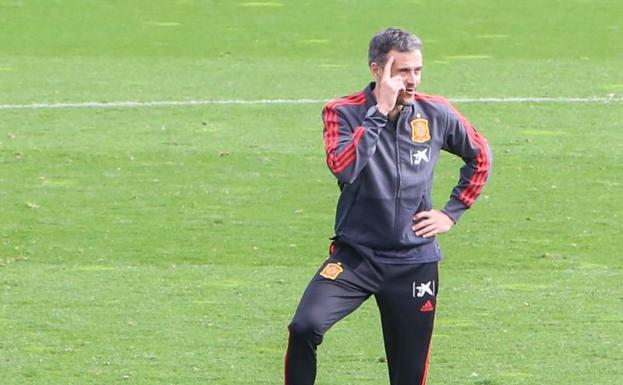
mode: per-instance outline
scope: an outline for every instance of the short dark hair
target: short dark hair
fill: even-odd
[[[389,51],[393,49],[399,52],[411,52],[417,50],[422,50],[422,42],[417,36],[405,30],[397,28],[388,28],[372,36],[370,43],[368,57],[368,64],[375,62],[380,66],[384,65],[386,60],[386,56]]]

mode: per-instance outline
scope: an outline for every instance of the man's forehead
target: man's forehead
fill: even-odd
[[[417,50],[405,52],[401,52],[394,50],[390,50],[386,57],[394,56],[394,65],[397,67],[402,67],[406,66],[411,67],[418,67],[422,65],[423,60],[421,51]]]

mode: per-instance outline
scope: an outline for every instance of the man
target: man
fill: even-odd
[[[341,192],[336,211],[335,234],[328,258],[307,287],[289,327],[290,336],[285,358],[285,385],[310,385],[314,383],[316,372],[316,349],[328,329],[374,294],[380,312],[391,385],[425,385],[436,302],[439,285],[437,265],[441,255],[435,236],[449,230],[478,197],[489,175],[491,159],[487,142],[446,99],[416,92],[422,73],[422,45],[418,37],[403,30],[390,28],[374,35],[369,46],[369,67],[374,80],[364,91],[329,102],[323,110],[324,138],[328,166],[337,179]],[[431,190],[433,171],[441,149],[462,157],[465,163],[460,172],[460,178],[443,210],[432,209]]]

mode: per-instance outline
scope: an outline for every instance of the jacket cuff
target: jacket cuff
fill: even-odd
[[[382,114],[378,109],[376,105],[369,108],[366,113],[366,118],[370,119],[374,122],[377,127],[383,127],[387,124],[388,116],[389,115]]]
[[[463,214],[469,207],[462,202],[458,199],[452,196],[448,202],[447,202],[445,206],[441,211],[450,217],[456,224],[460,218]]]

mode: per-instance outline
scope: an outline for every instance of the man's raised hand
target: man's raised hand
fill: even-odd
[[[379,99],[377,102],[377,107],[380,112],[386,115],[394,109],[399,92],[405,90],[405,86],[401,76],[399,75],[391,77],[391,67],[395,60],[393,56],[390,56],[387,61],[384,67],[379,86]]]

